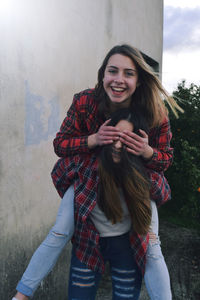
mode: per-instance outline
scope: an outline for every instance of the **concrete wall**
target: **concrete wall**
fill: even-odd
[[[53,152],[52,141],[62,121],[71,102],[74,93],[89,87],[93,87],[96,82],[97,71],[107,51],[116,44],[126,42],[140,48],[143,52],[161,65],[162,53],[162,37],[163,1],[156,0],[27,0],[0,0],[0,68],[1,72],[0,81],[0,206],[0,278],[1,285],[0,299],[7,300],[13,295],[16,285],[33,251],[45,236],[54,222],[60,200],[51,182],[50,172],[57,158]],[[67,275],[66,267],[69,263],[68,256],[65,252],[60,259],[55,271],[48,278],[37,293],[37,299],[65,299]]]

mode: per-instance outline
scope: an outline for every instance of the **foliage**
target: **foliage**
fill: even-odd
[[[180,114],[179,119],[176,119],[171,112],[170,117],[172,129],[174,133],[174,138],[173,136],[174,141],[180,140],[180,139],[188,141],[190,145],[200,147],[200,119],[199,115],[200,111],[200,86],[192,84],[187,88],[184,81],[178,84],[177,90],[173,91],[173,96],[184,110],[184,114]]]
[[[168,205],[168,209],[176,213],[184,218],[187,217],[197,221],[199,220],[200,216],[200,115],[199,117],[200,109],[200,87],[193,84],[190,85],[190,87],[186,87],[184,80],[178,86],[176,91],[173,92],[173,97],[178,101],[180,106],[184,109],[184,113],[180,115],[178,120],[170,112],[170,119],[173,136],[172,143],[172,147],[174,147],[174,160],[173,164],[166,173],[166,176],[170,184],[172,191],[172,200]]]

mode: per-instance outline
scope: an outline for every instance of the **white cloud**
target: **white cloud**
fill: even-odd
[[[200,60],[198,59],[200,56],[200,49],[196,50],[191,53],[190,51],[186,52],[182,52],[176,53],[166,52],[163,56],[163,69],[162,80],[163,84],[168,91],[171,92],[176,88],[178,83],[182,81],[181,80],[185,79],[186,80],[186,84],[189,85],[192,83],[199,85],[200,85],[200,78],[199,74],[200,66]]]
[[[200,24],[200,6],[196,8],[190,8],[170,7],[166,6],[164,14],[164,50],[173,51],[177,51],[184,50],[186,47],[191,49],[195,49],[200,47],[200,36],[199,32]]]
[[[164,5],[167,6],[177,7],[186,8],[194,8],[200,6],[200,1],[198,0],[164,0]]]
[[[164,41],[163,64],[163,84],[169,92],[171,92],[176,89],[178,83],[185,79],[187,84],[193,83],[199,85],[200,85],[200,39],[200,0],[164,0]]]

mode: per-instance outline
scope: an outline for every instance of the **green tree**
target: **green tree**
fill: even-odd
[[[184,110],[184,114],[180,114],[179,119],[176,119],[171,113],[170,116],[171,124],[174,135],[174,141],[182,139],[188,141],[190,145],[200,147],[200,115],[199,117],[200,110],[200,86],[192,84],[187,88],[184,81],[180,82],[177,87],[177,88],[173,93],[173,97],[178,101],[180,105]]]
[[[180,106],[184,109],[184,113],[179,115],[178,120],[170,113],[171,126],[173,135],[172,142],[172,147],[174,147],[174,160],[173,164],[166,173],[166,175],[172,190],[172,199],[167,206],[167,210],[172,212],[183,218],[186,217],[195,222],[198,222],[200,215],[200,115],[200,86],[192,84],[187,88],[184,80],[178,84],[177,89],[173,92],[173,96],[178,102]]]

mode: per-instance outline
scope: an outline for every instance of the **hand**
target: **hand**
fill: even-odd
[[[109,119],[101,125],[97,133],[93,134],[88,137],[88,146],[89,148],[93,148],[97,146],[100,146],[110,144],[112,143],[119,138],[120,131],[115,127],[111,126],[107,126],[108,122],[109,124],[110,119]]]
[[[148,136],[145,131],[144,131],[140,129],[141,136],[138,135],[130,131],[124,131],[120,134],[120,138],[121,142],[127,146],[127,151],[135,155],[140,156],[140,155],[145,159],[149,159],[152,157],[153,153],[153,149],[149,146],[148,141]]]

